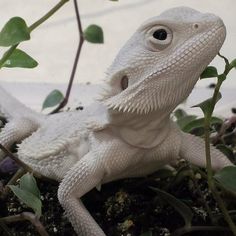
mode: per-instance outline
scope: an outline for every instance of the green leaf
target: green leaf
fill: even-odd
[[[4,62],[3,67],[7,67],[11,68],[14,67],[29,68],[33,68],[37,66],[38,65],[37,61],[36,61],[31,57],[23,51],[18,49],[15,49],[8,59]],[[5,55],[7,52],[4,54]]]
[[[91,43],[102,43],[104,42],[103,31],[101,27],[97,25],[89,25],[85,30],[84,32],[84,36],[85,40]]]
[[[212,106],[213,105],[212,102],[213,102],[212,100],[213,98],[212,97],[196,105],[192,106],[193,107],[200,107],[203,112],[205,116],[211,112]],[[218,93],[218,97],[217,98],[216,103],[220,100],[222,96],[221,93]]]
[[[202,73],[200,76],[201,79],[215,77],[219,76],[218,75],[218,73],[216,68],[212,66],[208,66]]]
[[[230,63],[230,67],[232,67],[236,68],[236,59],[235,59]]]
[[[61,103],[60,102],[64,99],[64,95],[58,90],[53,90],[46,98],[44,102],[43,103],[42,109],[49,108],[47,107],[52,107],[57,105]]]
[[[23,190],[17,186],[12,185],[8,185],[9,187],[18,198],[19,199],[29,207],[39,216],[41,216],[42,212],[42,203],[40,199],[31,193],[27,191]]]
[[[191,226],[192,218],[193,218],[193,214],[190,208],[184,203],[172,195],[168,193],[157,188],[155,188],[151,187],[151,189],[157,193],[164,201],[168,202],[171,206],[175,208],[175,210],[179,212],[179,213],[183,218],[185,222],[185,227],[188,228]]]
[[[36,181],[33,175],[29,173],[27,173],[21,177],[20,180],[20,189],[24,190],[25,191],[29,192],[39,198],[40,198],[40,192],[37,185]]]
[[[182,128],[183,131],[186,132],[190,133],[193,129],[201,128],[205,128],[204,127],[205,118],[198,118],[200,119],[196,119],[192,120],[184,126]],[[221,124],[223,123],[222,119],[215,117],[211,117],[210,125],[216,125]]]
[[[236,192],[236,166],[228,166],[217,172],[214,176],[214,178],[219,182],[227,189],[231,191],[232,191]]]
[[[0,46],[4,46],[6,47],[10,46],[15,45],[23,41],[29,40],[30,39],[30,35],[29,30],[24,20],[25,19],[23,19],[19,17],[13,17],[7,22],[3,28],[0,33]]]

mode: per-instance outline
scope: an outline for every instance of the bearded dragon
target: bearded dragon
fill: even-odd
[[[9,95],[6,91],[0,88],[0,111],[9,121],[0,133],[0,143],[7,147],[16,142],[21,142],[18,146],[18,157],[35,171],[49,178],[59,181],[58,198],[75,230],[79,236],[104,236],[105,234],[86,209],[80,199],[85,194],[96,186],[115,180],[123,178],[144,176],[150,174],[165,165],[184,159],[196,165],[204,167],[206,163],[205,159],[204,142],[201,138],[182,132],[170,118],[171,112],[188,97],[204,68],[209,64],[219,51],[225,39],[226,31],[223,21],[216,15],[208,13],[204,14],[187,7],[179,7],[168,10],[156,17],[149,19],[141,25],[120,51],[109,69],[106,82],[105,91],[100,100],[81,111],[63,112],[48,116],[34,112]],[[211,146],[212,164],[213,169],[217,170],[232,164],[224,155]]]

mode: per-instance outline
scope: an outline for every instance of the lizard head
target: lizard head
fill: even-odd
[[[106,95],[103,96],[102,101],[107,105],[109,109],[131,113],[145,114],[157,111],[166,112],[170,112],[189,95],[203,70],[209,64],[219,51],[224,41],[226,33],[225,27],[222,21],[218,16],[208,13],[202,13],[190,8],[184,7],[179,7],[165,11],[160,15],[149,20],[142,24],[120,51],[108,71],[107,81],[108,89]]]

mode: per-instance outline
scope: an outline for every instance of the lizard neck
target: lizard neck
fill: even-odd
[[[109,120],[110,126],[115,134],[127,143],[133,146],[143,148],[152,148],[158,145],[165,139],[169,132],[171,123],[170,118],[170,112],[157,111],[144,115],[138,115],[134,113],[124,113],[116,111],[109,111]]]

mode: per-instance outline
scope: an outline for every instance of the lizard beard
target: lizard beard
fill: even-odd
[[[142,114],[146,114],[150,112],[159,110],[168,112],[172,110],[187,97],[192,90],[197,80],[199,75],[195,76],[196,79],[192,79],[190,80],[183,77],[178,79],[174,77],[170,78],[155,78],[158,76],[155,74],[148,79],[141,82],[133,85],[128,88],[120,93],[114,96],[107,98],[103,101],[108,108],[121,111]]]

